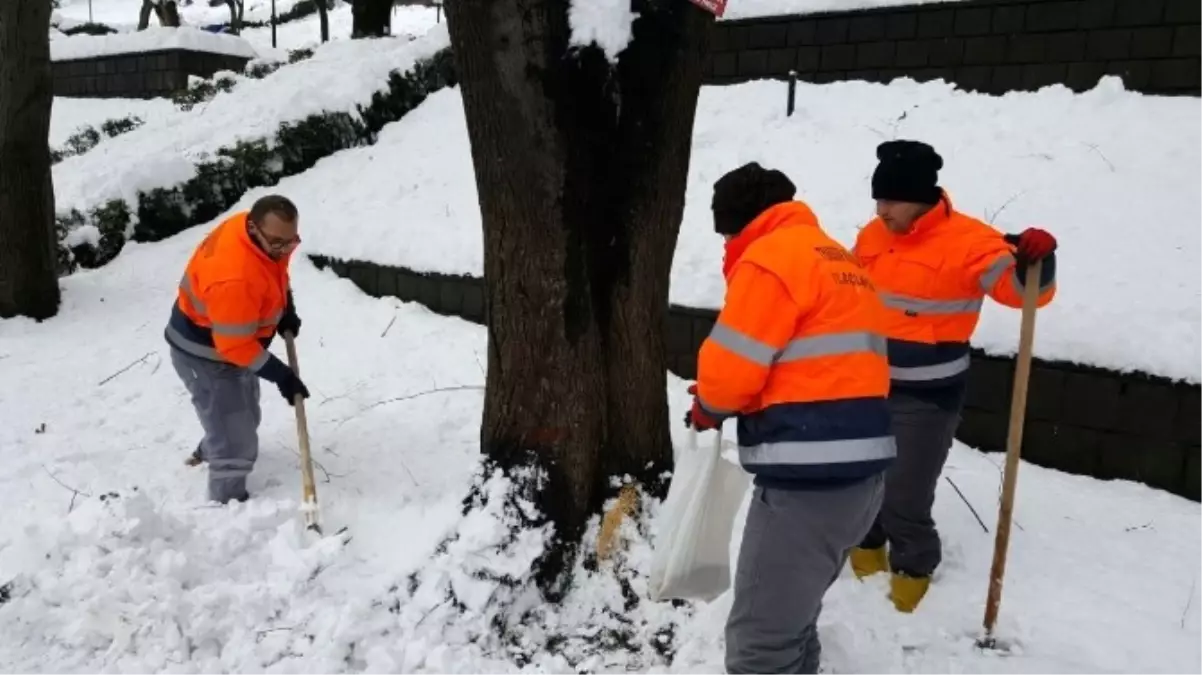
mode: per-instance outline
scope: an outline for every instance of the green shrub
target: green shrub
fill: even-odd
[[[51,149],[51,163],[55,164],[68,157],[83,154],[94,148],[101,141],[102,136],[111,138],[133,130],[145,123],[139,116],[129,116],[124,118],[110,119],[102,123],[99,131],[90,125],[86,125],[80,128],[68,138],[63,149]]]
[[[253,60],[247,64],[244,74],[253,79],[261,79],[274,72],[284,65],[284,62]],[[296,49],[294,50],[289,50],[287,64],[294,64],[312,57],[314,53],[312,49]]]
[[[238,82],[234,76],[224,72],[216,74],[213,78],[193,80],[186,89],[175,92],[171,95],[171,99],[181,110],[189,111],[196,105],[210,100],[220,92],[230,92]]]
[[[91,22],[79,24],[67,29],[60,29],[64,35],[70,36],[82,34],[91,35],[99,35],[114,34],[118,32],[117,30],[104,24]]]
[[[301,173],[336,151],[374,143],[381,128],[405,115],[433,92],[456,83],[450,49],[445,49],[407,71],[390,73],[387,89],[376,92],[367,106],[358,106],[358,117],[345,112],[326,112],[281,125],[272,139],[241,141],[197,162],[195,177],[180,185],[138,193],[136,206],[127,205],[122,199],[112,200],[84,214],[74,211],[56,216],[60,245],[60,266],[66,274],[78,267],[93,268],[106,264],[117,255],[127,239],[143,242],[162,240],[198,224],[209,222],[231,207],[250,189],[276,184],[281,178]],[[69,249],[62,243],[69,232],[87,225],[95,225],[101,234],[99,246],[78,245]],[[137,223],[131,226],[133,212]]]

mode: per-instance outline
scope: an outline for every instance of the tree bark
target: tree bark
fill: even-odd
[[[243,0],[225,0],[230,12],[230,32],[236,35],[240,34],[242,26],[242,12],[240,11],[243,6]]]
[[[0,5],[0,317],[27,316],[40,320],[55,316],[61,300],[56,267],[57,251],[54,214],[54,198],[48,137],[53,97],[49,42],[51,7],[47,0],[4,0]]]
[[[154,6],[155,11],[161,26],[166,27],[179,27],[181,23],[177,3],[173,0],[160,0],[160,2]]]
[[[483,221],[489,353],[481,449],[503,469],[534,460],[549,476],[537,489],[539,507],[556,526],[558,542],[538,573],[544,590],[550,589],[570,558],[588,517],[613,493],[610,477],[629,476],[662,495],[662,472],[671,467],[664,336],[670,271],[682,215],[695,109],[713,16],[684,0],[646,3],[633,27],[633,38],[614,66],[596,46],[569,51],[568,3],[548,0],[458,0],[445,6],[462,90]]]
[[[139,20],[137,26],[137,30],[140,31],[147,29],[149,26],[149,21],[151,13],[155,10],[155,5],[149,0],[143,0],[139,14]]]
[[[329,42],[329,22],[328,7],[325,0],[314,0],[319,14],[320,38],[322,43]]]
[[[352,39],[391,36],[391,22],[392,0],[352,0]]]

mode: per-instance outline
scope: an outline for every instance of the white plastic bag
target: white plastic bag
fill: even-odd
[[[694,429],[690,435],[690,447],[676,455],[674,472],[661,516],[661,532],[652,559],[649,590],[652,600],[681,599],[711,601],[729,588],[731,581],[730,546],[734,520],[740,508],[751,479],[739,466],[721,458],[722,436],[720,429],[715,434],[714,447],[704,450],[698,448],[697,434]]]

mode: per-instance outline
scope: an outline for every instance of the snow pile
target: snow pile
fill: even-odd
[[[90,153],[65,160],[54,167],[56,206],[59,213],[75,209],[85,212],[114,198],[136,206],[138,193],[182,184],[195,176],[195,164],[236,143],[266,139],[271,144],[281,125],[330,111],[343,111],[358,119],[359,106],[367,106],[378,91],[387,90],[390,72],[406,70],[450,44],[445,27],[417,40],[391,39],[331,42],[317,49],[311,58],[280,69],[260,80],[248,80],[187,113],[150,121],[137,130],[106,142]]]
[[[636,16],[631,10],[629,0],[572,0],[569,10],[569,21],[571,29],[570,46],[584,47],[594,43],[603,50],[610,61],[616,63],[619,55],[626,47],[631,39],[633,22]]]
[[[95,36],[91,35],[76,35],[53,40],[51,44],[51,61],[65,61],[104,56],[173,50],[185,50],[227,55],[252,59],[257,57],[255,49],[244,39],[233,35],[213,33],[187,27],[174,28],[164,27],[152,27],[142,31]]]
[[[313,585],[342,550],[341,540],[326,537],[310,549],[301,545],[295,505],[264,500],[231,509],[204,508],[166,513],[141,491],[125,495],[110,494],[84,501],[65,518],[39,522],[26,529],[22,544],[28,558],[27,573],[12,580],[5,615],[22,617],[20,622],[8,625],[0,657],[6,668],[35,672],[55,663],[54,670],[87,671],[101,663],[120,671],[179,671],[183,668],[218,673],[231,658],[265,666],[311,645],[303,633],[273,632],[292,619],[290,608],[295,597]]]
[[[952,4],[963,0],[730,0],[722,19],[727,20],[831,12],[846,12],[863,9],[896,7],[931,4]]]
[[[684,217],[672,272],[671,301],[688,307],[719,308],[724,295],[721,240],[713,232],[709,206],[713,182],[724,173],[750,160],[787,172],[830,234],[849,247],[873,214],[870,183],[878,143],[893,138],[916,138],[933,144],[946,160],[940,179],[958,208],[1011,233],[1035,225],[1052,231],[1060,241],[1058,299],[1040,315],[1036,356],[1198,382],[1202,373],[1202,296],[1198,276],[1202,190],[1198,98],[1153,97],[1125,91],[1117,78],[1106,78],[1091,92],[1076,95],[1061,86],[997,97],[964,92],[942,82],[798,84],[796,114],[785,117],[786,84],[770,82],[703,88],[698,106]],[[468,138],[458,90],[437,93],[399,122],[384,129],[376,146],[337,153],[306,174],[283,180],[278,189],[295,196],[311,226],[305,240],[311,253],[440,273],[482,275],[482,232]],[[1019,313],[987,302],[973,344],[993,354],[1013,354],[1017,346]],[[345,174],[358,179],[335,193],[323,187]],[[365,215],[349,226],[345,214],[352,211]]]
[[[444,673],[465,660],[493,670],[509,670],[513,665],[538,672],[646,671],[671,665],[678,625],[692,614],[687,603],[653,603],[647,599],[647,575],[651,551],[646,527],[659,501],[623,521],[617,537],[623,547],[602,563],[587,549],[578,557],[559,605],[547,604],[534,583],[539,558],[552,540],[553,532],[524,493],[544,477],[522,468],[511,478],[494,469],[486,480],[478,476],[464,505],[464,516],[455,533],[440,545],[431,561],[409,578],[394,603],[404,641],[368,664],[370,669],[405,673],[422,667]],[[597,540],[600,519],[594,517],[582,540],[586,546]]]

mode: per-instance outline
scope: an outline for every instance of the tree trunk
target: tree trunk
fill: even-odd
[[[139,14],[139,19],[137,29],[139,31],[146,30],[149,26],[150,14],[156,10],[155,5],[149,0],[143,0]]]
[[[177,5],[175,0],[162,0],[153,6],[161,26],[166,27],[179,27],[181,23]]]
[[[559,541],[538,572],[544,590],[550,588],[567,562],[588,518],[613,491],[609,477],[627,475],[662,495],[662,472],[671,467],[664,336],[670,271],[682,216],[695,110],[712,16],[685,0],[649,2],[633,25],[633,38],[614,67],[596,45],[569,53],[568,3],[545,0],[458,0],[445,6],[464,101],[484,228],[484,267],[489,324],[489,358],[481,439],[483,451],[503,469],[534,460],[550,478],[537,488],[539,507],[556,526]]]
[[[230,12],[230,32],[236,35],[240,34],[241,28],[241,13],[239,10],[243,3],[238,0],[225,0]]]
[[[391,22],[392,0],[352,0],[352,7],[353,24],[352,29],[352,38],[381,37],[391,35]]]
[[[325,0],[315,0],[319,16],[320,33],[321,43],[329,42],[329,24],[328,7]]]
[[[54,198],[48,137],[53,96],[49,41],[51,6],[46,0],[3,0],[0,4],[0,319],[21,315],[40,320],[56,315],[60,301],[56,264],[57,257],[54,212]]]

